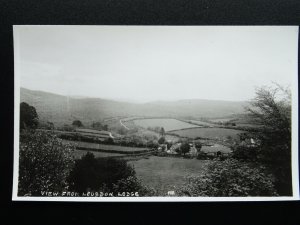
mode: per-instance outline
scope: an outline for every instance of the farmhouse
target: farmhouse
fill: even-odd
[[[191,145],[190,150],[188,154],[193,157],[196,157],[198,155],[198,151],[194,144],[189,144]]]
[[[169,154],[178,154],[179,148],[180,150],[181,143],[176,143],[172,145],[169,150],[165,151]]]

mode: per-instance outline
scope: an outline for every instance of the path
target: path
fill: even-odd
[[[125,129],[130,130],[124,123],[123,125],[121,118],[120,121],[119,119],[120,123]]]

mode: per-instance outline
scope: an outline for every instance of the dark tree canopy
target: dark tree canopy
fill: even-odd
[[[81,121],[79,120],[74,120],[72,124],[74,126],[79,127],[83,127],[83,125]]]
[[[38,124],[38,115],[35,108],[32,106],[31,106],[25,102],[22,102],[20,105],[20,129],[23,129],[28,128],[33,129],[37,128]]]
[[[119,180],[127,178],[131,176],[135,176],[135,172],[133,168],[127,165],[126,161],[109,158],[96,158],[92,153],[88,152],[85,156],[75,162],[75,166],[70,175],[68,179],[72,190],[80,192],[84,192],[89,190],[93,191],[97,191],[101,190],[107,191],[107,190],[111,191],[113,187]]]
[[[159,144],[164,144],[165,142],[165,138],[164,137],[160,137],[158,141]]]
[[[181,154],[185,155],[187,153],[190,151],[190,146],[188,142],[185,142],[181,144],[180,149]]]

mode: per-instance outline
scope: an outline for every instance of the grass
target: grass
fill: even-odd
[[[66,143],[75,144],[77,149],[88,150],[101,151],[114,153],[124,153],[122,154],[131,153],[138,153],[148,151],[148,149],[146,148],[130,147],[114,145],[110,145],[93,143],[84,142],[76,141],[62,140]]]
[[[165,130],[166,131],[188,128],[198,127],[199,126],[195,125],[180,121],[175,119],[167,118],[161,118],[157,119],[138,119],[134,120],[134,123],[138,126],[140,126],[144,128],[153,127],[163,127]]]
[[[92,151],[80,150],[76,150],[75,149],[74,154],[75,159],[79,159],[80,158],[88,152],[90,152],[94,154],[96,158],[113,157],[120,157],[124,156],[124,154],[116,153],[110,153],[102,152]]]
[[[238,137],[238,134],[245,132],[243,131],[231,129],[221,128],[193,128],[191,129],[180,130],[169,132],[172,134],[176,134],[182,137],[193,138],[197,138],[197,137],[209,139],[221,139],[223,140],[230,136],[235,139],[239,138]]]
[[[134,166],[137,176],[141,180],[143,184],[154,188],[158,190],[159,194],[166,195],[168,191],[173,191],[175,186],[178,187],[184,184],[187,180],[186,176],[193,175],[200,175],[201,173],[205,173],[207,168],[211,161],[207,160],[187,159],[182,158],[162,157],[152,156],[147,159],[142,159],[135,161],[129,161],[128,163]]]
[[[215,125],[211,123],[198,120],[188,120],[186,121],[197,125],[202,126],[214,127]]]
[[[223,145],[215,144],[212,146],[202,146],[201,151],[208,153],[212,153],[220,151],[220,152],[224,153],[228,153],[232,152],[230,148]]]
[[[108,131],[100,130],[89,129],[83,128],[78,128],[77,127],[76,132],[81,133],[96,134],[102,135],[109,136],[109,132]]]

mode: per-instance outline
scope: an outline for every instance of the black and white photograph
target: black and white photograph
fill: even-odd
[[[18,201],[215,201],[254,201],[299,200],[298,145],[298,26],[129,26],[29,25],[13,25],[14,59],[14,93],[14,157],[13,200]]]

